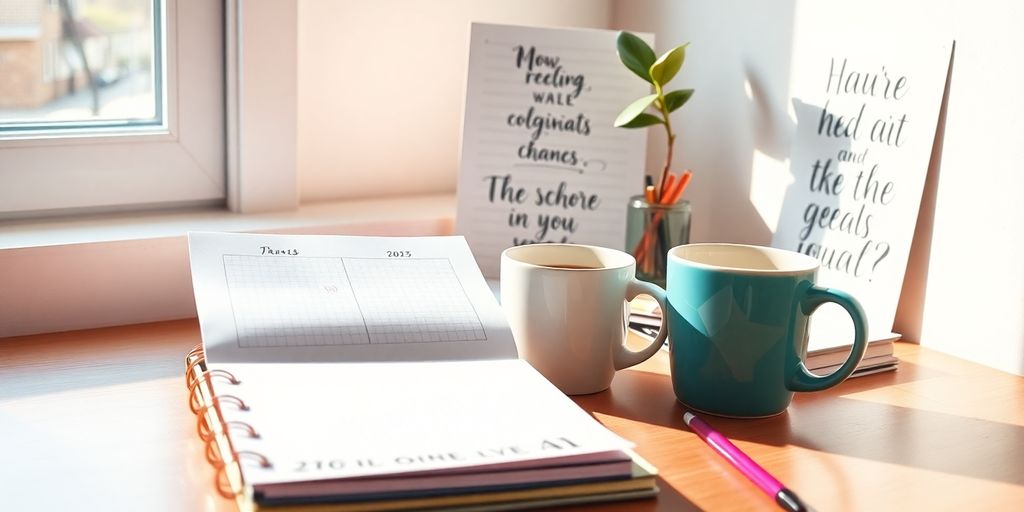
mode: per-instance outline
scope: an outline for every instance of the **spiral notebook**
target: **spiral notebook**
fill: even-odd
[[[204,345],[187,356],[187,383],[200,437],[208,443],[207,458],[218,467],[218,490],[250,509],[319,505],[382,510],[407,507],[528,507],[554,503],[632,498],[655,493],[654,470],[629,451],[632,444],[604,428],[516,355],[516,344],[462,237],[394,238],[194,233],[189,235],[192,275]]]

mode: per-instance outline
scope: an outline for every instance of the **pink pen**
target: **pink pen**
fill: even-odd
[[[793,512],[803,512],[812,510],[792,492],[750,458],[724,436],[710,427],[707,423],[689,412],[684,412],[684,423],[712,448],[726,459],[745,476],[776,501],[781,508]]]

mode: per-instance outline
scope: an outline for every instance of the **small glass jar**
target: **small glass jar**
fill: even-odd
[[[665,287],[666,281],[666,271],[667,253],[670,248],[689,243],[691,212],[690,202],[681,200],[671,205],[651,204],[641,195],[630,198],[627,215],[626,251],[633,255],[637,261],[636,276],[640,279]]]

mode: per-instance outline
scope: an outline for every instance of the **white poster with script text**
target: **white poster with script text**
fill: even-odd
[[[622,249],[625,242],[626,207],[630,196],[642,192],[645,160],[646,131],[613,128],[616,115],[635,99],[649,93],[650,85],[636,77],[621,64],[616,53],[616,32],[603,30],[537,28],[473,23],[472,29],[458,188],[456,232],[466,237],[485,277],[498,277],[500,253],[510,246],[545,242],[582,243]],[[654,43],[651,35],[640,35],[649,43]]]
[[[821,263],[817,284],[846,291],[859,300],[868,316],[869,340],[890,339],[932,150],[949,65],[952,42],[926,38],[896,39],[861,29],[860,36],[843,37],[844,29],[807,15],[797,18],[790,89],[790,108],[797,125],[789,160],[793,181],[786,195],[772,245],[816,257]],[[829,306],[813,316],[809,345],[812,350],[853,340],[851,323],[841,309]]]

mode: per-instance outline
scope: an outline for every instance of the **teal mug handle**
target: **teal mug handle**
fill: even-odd
[[[803,361],[799,361],[795,371],[787,384],[787,388],[793,391],[802,392],[823,390],[839,384],[845,380],[854,371],[861,360],[867,348],[867,319],[858,301],[845,292],[828,288],[823,288],[811,285],[806,290],[800,306],[807,315],[811,315],[819,306],[827,302],[833,302],[844,308],[851,317],[855,331],[851,352],[846,361],[834,372],[825,376],[817,376],[810,372]]]

